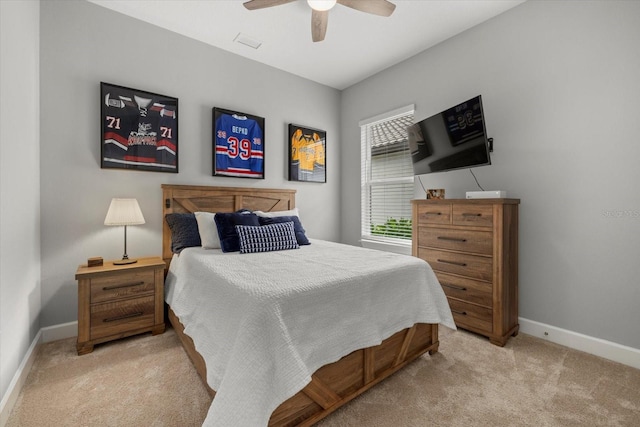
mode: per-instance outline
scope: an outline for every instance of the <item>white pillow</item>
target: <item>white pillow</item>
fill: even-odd
[[[291,216],[295,216],[300,217],[299,212],[297,207],[291,210],[281,211],[262,212],[264,211],[253,211],[257,216],[262,217],[272,217]]]
[[[195,216],[198,226],[202,247],[205,249],[220,249],[221,245],[217,228],[214,218],[215,213],[205,212],[195,212]]]

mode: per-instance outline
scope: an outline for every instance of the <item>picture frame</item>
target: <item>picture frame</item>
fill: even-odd
[[[293,124],[289,124],[288,129],[288,137],[289,157],[288,159],[289,181],[315,182],[326,183],[326,131],[315,129],[310,127]]]
[[[159,172],[179,173],[178,153],[179,142],[178,121],[178,98],[103,82],[100,84],[101,124],[101,169],[124,169]]]
[[[435,199],[437,200],[441,199],[445,199],[445,189],[428,189],[426,192],[426,198],[429,199]]]
[[[265,178],[264,160],[265,130],[265,118],[229,109],[214,107],[212,111],[212,122],[213,126],[212,141],[212,156],[213,176],[222,176],[261,179]]]

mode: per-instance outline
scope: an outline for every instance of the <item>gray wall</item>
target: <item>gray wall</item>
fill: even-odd
[[[4,396],[26,352],[40,328],[39,317],[41,307],[40,264],[39,115],[39,4],[35,2],[12,2],[0,1],[0,8],[0,134],[0,346],[0,399]],[[0,426],[6,420],[0,419]]]
[[[509,196],[520,198],[520,317],[640,349],[640,309],[640,255],[640,167],[640,121],[637,116],[640,68],[640,2],[588,2],[530,1],[345,90],[342,99],[342,172],[341,221],[343,242],[358,244],[360,225],[359,169],[349,166],[360,163],[358,120],[415,102],[417,120],[421,119],[481,93],[489,134],[495,141],[492,165],[474,170],[484,189],[506,190]],[[425,188],[445,188],[448,197],[464,197],[465,191],[479,190],[468,170],[421,176]],[[416,183],[416,198],[425,195]]]
[[[87,2],[56,1],[41,3],[41,116],[42,294],[42,327],[77,320],[77,286],[73,276],[77,266],[93,255],[111,259],[121,257],[123,250],[123,228],[106,227],[102,224],[112,197],[136,197],[140,204],[147,224],[128,229],[128,253],[131,257],[161,254],[161,184],[165,183],[297,189],[297,204],[309,236],[330,240],[339,240],[339,174],[338,161],[340,92],[111,11]],[[179,174],[100,169],[99,85],[101,81],[179,97]],[[211,110],[215,105],[265,117],[265,180],[257,180],[211,176]],[[327,154],[328,175],[326,184],[288,182],[286,166],[287,153],[286,136],[288,122],[327,130],[328,139]],[[312,101],[303,104],[301,98]]]

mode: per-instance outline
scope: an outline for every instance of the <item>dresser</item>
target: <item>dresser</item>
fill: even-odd
[[[436,273],[449,302],[456,326],[488,337],[493,344],[504,346],[509,337],[517,335],[519,329],[518,318],[518,215],[519,199],[429,199],[425,200],[413,200],[412,254],[428,262]]]
[[[115,265],[109,261],[100,266],[89,267],[85,265],[79,266],[75,276],[78,283],[78,328],[77,351],[79,355],[92,352],[95,344],[101,343],[136,334],[150,331],[154,335],[163,333],[165,329],[164,314],[164,274],[165,262],[159,257],[139,258],[136,263],[124,265]]]

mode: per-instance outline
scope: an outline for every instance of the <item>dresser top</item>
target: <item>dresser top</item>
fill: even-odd
[[[484,199],[413,199],[412,203],[446,204],[452,204],[450,203],[461,204],[519,204],[521,199],[507,198],[486,198]]]

